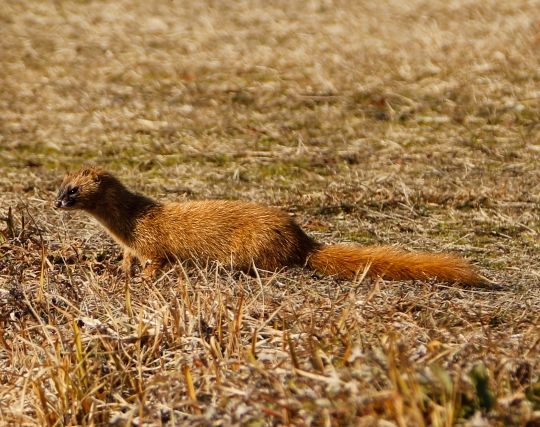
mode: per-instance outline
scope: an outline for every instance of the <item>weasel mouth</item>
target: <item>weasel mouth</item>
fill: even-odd
[[[57,209],[67,209],[73,207],[75,204],[75,200],[73,199],[57,199],[54,203],[54,207]]]

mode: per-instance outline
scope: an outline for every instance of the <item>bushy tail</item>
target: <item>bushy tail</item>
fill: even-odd
[[[349,245],[324,245],[311,253],[307,261],[308,267],[324,275],[335,275],[340,278],[351,279],[361,275],[366,268],[368,277],[379,277],[389,280],[418,280],[435,279],[446,282],[458,282],[463,284],[480,285],[487,283],[487,280],[478,275],[469,263],[463,259],[447,254],[413,253],[401,251],[394,248],[381,246],[369,247],[364,247]]]

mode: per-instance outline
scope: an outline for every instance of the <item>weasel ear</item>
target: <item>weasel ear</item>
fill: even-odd
[[[97,167],[91,166],[93,167],[87,167],[80,171],[81,175],[90,177],[91,179],[95,181],[99,181],[104,173],[104,171]]]

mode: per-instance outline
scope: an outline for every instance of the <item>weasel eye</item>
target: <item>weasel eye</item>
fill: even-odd
[[[74,187],[70,189],[69,188],[68,195],[73,195],[77,193],[78,193],[79,189],[78,187]]]

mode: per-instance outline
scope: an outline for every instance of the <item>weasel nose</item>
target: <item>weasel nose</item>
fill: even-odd
[[[63,205],[62,204],[61,200],[57,199],[56,201],[55,199],[54,206],[55,208],[59,208]]]

